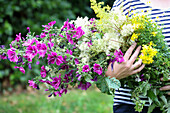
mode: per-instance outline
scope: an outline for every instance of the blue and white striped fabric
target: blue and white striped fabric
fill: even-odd
[[[163,31],[162,32],[165,37],[164,41],[168,43],[167,44],[170,48],[170,8],[166,9],[159,9],[153,8],[140,0],[116,0],[114,3],[112,10],[114,10],[114,7],[118,7],[123,5],[123,13],[126,15],[133,10],[133,11],[142,12],[142,11],[147,12],[148,10],[150,11],[150,15],[151,19],[155,20],[155,22],[162,27],[163,27]],[[123,103],[124,104],[132,104],[134,105],[133,101],[131,99],[131,94],[129,92],[132,90],[128,88],[119,88],[119,91],[117,90],[116,89],[114,101],[114,105],[118,105]],[[140,96],[141,100],[145,100],[146,102],[145,106],[149,106],[149,102],[147,97]],[[160,18],[157,18],[158,17]]]

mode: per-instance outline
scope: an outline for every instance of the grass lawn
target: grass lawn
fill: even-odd
[[[86,91],[76,90],[69,91],[66,95],[64,95],[61,97],[53,97],[49,98],[48,95],[44,94],[44,92],[39,91],[35,93],[28,93],[14,94],[7,96],[1,96],[0,99],[0,113],[112,113],[112,111],[113,97],[101,93],[94,88],[90,88],[90,89]]]

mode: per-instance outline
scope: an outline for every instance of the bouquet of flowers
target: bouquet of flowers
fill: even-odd
[[[15,40],[11,42],[10,47],[8,49],[1,45],[0,54],[0,58],[9,60],[12,62],[16,62],[16,66],[13,68],[18,68],[23,74],[27,65],[30,70],[31,68],[31,64],[37,64],[41,65],[40,71],[40,75],[38,75],[33,79],[28,81],[29,85],[38,90],[41,84],[45,84],[47,87],[46,91],[50,92],[49,97],[54,96],[62,96],[63,93],[67,93],[68,86],[77,86],[82,90],[87,90],[93,82],[101,91],[101,92],[114,95],[114,90],[122,86],[126,85],[132,89],[132,97],[136,105],[135,109],[140,112],[143,108],[145,102],[140,100],[139,95],[149,96],[151,107],[150,105],[149,112],[151,112],[156,106],[161,107],[164,112],[169,109],[169,99],[166,97],[165,92],[161,92],[157,89],[167,83],[160,81],[160,77],[163,77],[164,81],[168,79],[170,71],[170,57],[169,55],[170,51],[164,41],[163,42],[164,37],[159,26],[150,20],[146,14],[141,15],[135,14],[132,16],[124,16],[120,8],[116,8],[113,10],[108,6],[101,7],[104,3],[102,2],[96,4],[96,0],[90,0],[92,9],[95,11],[96,15],[99,19],[92,18],[88,20],[88,17],[82,18],[79,17],[75,20],[67,20],[61,28],[54,27],[55,21],[48,23],[48,25],[42,25],[43,29],[41,35],[36,35],[30,31],[28,26],[28,32],[25,38],[21,37],[21,33],[17,34]],[[121,63],[124,62],[123,54],[135,41],[138,45],[142,45],[142,49],[140,58],[146,66],[140,73],[131,76],[125,79],[119,80],[105,76],[108,67],[108,63],[112,63],[112,70],[114,61]],[[42,66],[41,62],[46,63]]]

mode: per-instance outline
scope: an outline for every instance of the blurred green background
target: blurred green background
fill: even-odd
[[[37,65],[32,65],[33,70],[26,69],[26,75],[22,74],[18,69],[14,69],[15,64],[5,60],[0,62],[0,95],[4,94],[0,98],[0,104],[2,105],[0,108],[0,113],[7,112],[12,113],[11,110],[15,113],[19,112],[28,113],[33,111],[30,109],[35,109],[35,112],[39,112],[44,111],[52,113],[55,112],[60,113],[79,113],[81,110],[81,113],[107,113],[112,112],[112,97],[102,94],[96,90],[95,86],[87,92],[76,90],[72,93],[71,91],[68,95],[64,96],[60,99],[47,99],[46,96],[41,93],[41,96],[28,93],[24,93],[28,86],[27,81],[31,79],[36,75],[40,73],[39,69],[41,68]],[[83,17],[88,16],[89,18],[96,17],[93,11],[90,7],[90,0],[0,0],[0,45],[5,45],[7,49],[11,41],[16,38],[16,34],[22,33],[21,34],[24,38],[27,32],[27,27],[30,27],[31,31],[35,32],[35,34],[39,35],[42,29],[42,25],[46,25],[49,21],[56,21],[56,26],[61,27],[66,19],[76,19],[79,15],[79,17]],[[98,2],[103,1],[110,6],[112,6],[115,0],[97,0]],[[73,100],[69,97],[73,96]],[[89,107],[90,111],[86,111]],[[39,101],[40,98],[42,102]],[[38,107],[43,107],[41,109]],[[63,110],[63,112],[60,111]]]

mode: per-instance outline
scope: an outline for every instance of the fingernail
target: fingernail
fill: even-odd
[[[133,46],[137,44],[135,41],[132,45],[133,45]]]
[[[161,90],[162,90],[162,88],[158,89]]]

